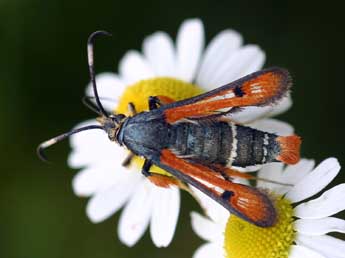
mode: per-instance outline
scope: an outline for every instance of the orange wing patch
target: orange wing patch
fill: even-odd
[[[222,198],[229,196],[228,199],[233,209],[234,209],[248,218],[252,221],[257,225],[262,226],[272,226],[276,221],[276,215],[275,210],[272,205],[271,201],[266,195],[254,188],[247,186],[239,184],[234,184],[232,190],[223,193]]]
[[[271,201],[267,195],[254,188],[228,181],[220,177],[218,172],[206,166],[191,163],[185,160],[179,158],[169,150],[166,149],[162,151],[160,161],[161,163],[181,172],[196,181],[203,186],[204,192],[208,194],[211,198],[215,199],[232,213],[256,225],[266,227],[272,226],[276,220],[276,213]]]
[[[159,99],[161,105],[165,105],[175,102],[175,100],[167,96],[161,95],[157,95],[159,96],[155,96]]]
[[[164,111],[165,113],[167,122],[172,123],[184,118],[203,116],[211,114],[213,112],[226,108],[250,106],[256,105],[260,106],[272,104],[286,94],[291,84],[290,76],[286,70],[278,68],[271,68],[273,69],[263,70],[249,75],[229,84],[194,98],[194,102],[185,105],[181,104]]]
[[[180,184],[178,180],[172,177],[151,172],[151,175],[147,177],[150,181],[152,183],[159,187],[166,188],[168,188],[172,186],[179,186],[179,184]]]

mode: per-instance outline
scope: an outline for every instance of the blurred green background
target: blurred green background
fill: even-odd
[[[166,31],[174,37],[179,26],[185,18],[200,17],[204,23],[208,41],[220,31],[226,28],[232,28],[241,32],[247,42],[258,44],[267,52],[267,66],[276,65],[286,67],[291,71],[294,79],[293,97],[295,106],[280,118],[295,125],[296,130],[303,138],[303,156],[316,159],[318,163],[326,157],[335,156],[345,166],[344,145],[344,70],[344,28],[342,22],[342,8],[331,1],[319,5],[306,1],[155,1],[129,1],[101,0],[89,2],[77,0],[73,1],[51,0],[0,0],[0,7],[0,114],[1,168],[0,257],[30,258],[81,257],[85,258],[122,257],[190,257],[201,242],[191,231],[189,212],[197,207],[188,195],[183,195],[182,210],[175,238],[167,249],[156,249],[147,234],[134,248],[127,248],[119,242],[116,232],[118,214],[100,224],[92,224],[85,215],[86,200],[78,198],[72,193],[71,180],[76,171],[71,170],[66,164],[69,147],[67,141],[52,148],[49,153],[54,165],[43,164],[36,156],[35,147],[41,141],[68,130],[77,123],[93,116],[80,102],[88,79],[86,60],[86,39],[91,32],[102,28],[113,33],[113,39],[100,40],[97,46],[97,72],[117,70],[118,62],[127,49],[140,49],[142,41],[145,36],[158,30]],[[345,182],[344,170],[334,183]]]

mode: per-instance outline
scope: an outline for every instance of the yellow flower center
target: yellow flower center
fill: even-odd
[[[127,87],[124,92],[119,101],[118,107],[116,108],[115,112],[127,115],[131,115],[128,109],[128,103],[133,103],[135,107],[137,112],[148,111],[148,98],[151,96],[166,96],[176,101],[181,100],[192,97],[198,95],[204,91],[201,88],[195,85],[177,79],[166,77],[156,77],[158,78],[149,79],[140,81],[132,85]],[[139,157],[135,157],[133,163],[141,168],[143,164],[143,159]],[[151,170],[158,173],[167,174],[164,170],[154,166]]]
[[[231,214],[226,226],[224,246],[226,255],[226,258],[288,258],[290,248],[293,243],[295,235],[293,224],[293,209],[290,202],[283,198],[278,198],[276,201],[276,207],[278,215],[277,223],[273,227],[265,228],[259,227],[249,223]]]

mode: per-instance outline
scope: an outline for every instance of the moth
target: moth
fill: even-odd
[[[184,182],[195,187],[223,206],[233,214],[249,222],[261,227],[269,227],[275,224],[277,215],[273,202],[265,192],[253,187],[233,182],[233,177],[251,178],[246,174],[237,171],[234,167],[244,167],[272,162],[282,162],[288,164],[298,163],[301,140],[297,135],[282,136],[254,129],[237,123],[230,118],[232,113],[241,112],[241,108],[251,106],[264,106],[273,105],[283,98],[288,92],[292,84],[290,75],[287,70],[280,68],[271,68],[255,72],[235,81],[203,94],[177,102],[165,96],[153,96],[148,99],[149,111],[137,113],[133,104],[128,103],[133,115],[127,116],[120,114],[108,114],[104,109],[98,95],[95,77],[93,57],[93,47],[95,36],[109,34],[103,31],[97,31],[90,35],[88,42],[88,61],[90,76],[93,87],[97,112],[101,115],[96,119],[100,124],[83,127],[58,136],[40,144],[37,150],[40,157],[44,159],[44,149],[60,141],[73,134],[92,129],[101,129],[107,134],[110,140],[128,149],[131,154],[123,165],[128,165],[135,154],[145,159],[141,173],[157,186],[168,187]],[[162,175],[149,170],[153,164],[169,172],[172,176]]]

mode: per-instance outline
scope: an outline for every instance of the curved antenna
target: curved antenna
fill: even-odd
[[[90,100],[94,100],[96,98],[93,96],[85,96],[81,99],[82,101],[82,102],[85,106],[99,115],[104,115],[100,112],[99,107]],[[103,101],[110,101],[115,102],[116,100],[112,98],[100,97],[99,99]]]
[[[109,116],[103,107],[100,101],[98,93],[97,88],[95,77],[94,64],[94,52],[93,48],[94,44],[94,39],[98,36],[100,35],[111,36],[111,34],[105,31],[97,31],[95,32],[94,32],[89,36],[87,45],[88,61],[89,70],[90,78],[92,84],[95,97],[97,105],[100,111],[105,117],[109,117]]]
[[[105,129],[101,126],[97,125],[89,125],[91,126],[87,126],[80,128],[75,129],[68,132],[55,137],[40,144],[37,148],[37,154],[40,159],[46,162],[47,162],[47,158],[45,154],[44,155],[44,150],[49,147],[57,143],[74,134],[79,132],[94,129]]]
[[[100,111],[98,107],[92,102],[89,100],[95,97],[85,96],[82,98],[82,103],[88,108],[94,112],[101,116],[103,115]]]

